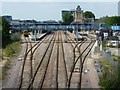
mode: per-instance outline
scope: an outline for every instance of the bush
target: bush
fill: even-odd
[[[2,55],[3,59],[5,57],[5,60],[8,60],[4,63],[6,64],[3,64],[2,71],[2,79],[4,79],[7,73],[8,68],[9,69],[11,62],[11,58],[10,60],[11,56],[12,56],[17,53],[19,52],[20,48],[19,49],[20,45],[20,42],[12,42],[14,43],[9,43],[11,44],[7,45],[5,49],[3,49]],[[7,56],[9,58],[6,59]],[[1,71],[0,74],[1,76]],[[0,77],[0,79],[1,79],[1,78]]]
[[[120,58],[119,60],[120,56],[115,55],[113,54],[112,56],[113,60],[119,63],[120,63]]]
[[[22,35],[18,33],[14,33],[16,34],[11,34],[11,41],[13,42],[17,42],[21,40],[20,36]]]
[[[14,54],[18,52],[19,48],[19,42],[16,42],[12,43],[6,46],[6,47],[3,51],[3,55],[9,57],[10,57]]]
[[[13,51],[12,47],[10,46],[12,45],[8,45],[3,51],[3,55],[4,55],[8,57],[12,55]]]
[[[115,89],[119,90],[120,88],[120,64],[116,65],[115,67],[111,67],[111,65],[105,60],[98,62],[103,65],[103,70],[99,76],[99,85],[101,86],[102,90],[117,90]]]
[[[12,42],[16,42],[21,40],[21,39],[17,37],[13,37],[11,38]]]

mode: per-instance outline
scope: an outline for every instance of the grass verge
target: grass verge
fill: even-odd
[[[3,57],[2,63],[3,61],[2,66],[3,66],[2,69],[2,79],[4,79],[7,73],[8,68],[9,69],[12,59],[11,59],[14,55],[19,53],[20,49],[20,42],[14,42],[8,45],[7,46],[5,49],[3,49],[2,55],[3,53],[2,59]]]

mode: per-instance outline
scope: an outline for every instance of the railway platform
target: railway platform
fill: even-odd
[[[31,40],[35,40],[36,41],[40,38],[44,36],[46,33],[42,33],[40,34],[35,34],[37,35],[30,34],[29,36]]]

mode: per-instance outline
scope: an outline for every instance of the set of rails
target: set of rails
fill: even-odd
[[[52,37],[49,42],[44,54],[39,63],[36,70],[35,71],[35,72],[29,84],[28,89],[30,89],[34,82],[37,75],[40,75],[38,74],[37,74],[39,70],[42,70],[41,76],[41,80],[39,82],[38,88],[44,88],[45,84],[45,80],[47,76],[48,69],[51,59],[52,61],[51,57],[53,53],[53,48],[57,47],[56,48],[57,58],[54,60],[56,60],[55,63],[56,61],[55,66],[55,88],[60,88],[59,85],[60,87],[59,78],[60,80],[59,75],[59,69],[61,60],[63,60],[64,67],[63,71],[64,69],[65,75],[65,79],[67,78],[67,73],[66,68],[64,52],[63,45],[61,42],[62,42],[62,37],[61,32],[54,32],[54,35],[53,33]],[[40,69],[43,68],[44,68],[44,70]],[[67,85],[67,82],[66,82],[67,80],[65,80],[66,83]]]
[[[84,40],[80,41],[77,43],[70,43],[72,48],[73,48],[73,64],[71,68],[71,72],[69,76],[68,83],[67,89],[68,87],[68,89],[73,88],[81,88],[82,78],[83,69],[84,63],[88,55],[93,47],[95,43],[95,38],[91,36],[88,36],[84,37]],[[69,42],[72,42],[70,41],[74,42],[70,36],[71,35],[67,35],[66,33]],[[81,47],[85,45],[87,42],[87,46],[84,46],[86,47],[82,50],[81,51]],[[72,79],[74,84],[75,84],[76,81],[78,84],[78,85],[71,85],[72,81]],[[77,77],[75,76],[78,76],[79,77],[78,81],[74,79]],[[76,74],[77,71],[79,75],[80,76],[76,75]],[[73,36],[72,36],[73,38],[75,37]]]
[[[94,46],[95,41],[92,37],[92,39],[87,39],[90,38],[86,36],[84,40],[77,42],[74,41],[74,36],[70,36],[70,34],[63,33],[65,32],[61,30],[62,31],[53,31],[52,33],[46,34],[39,39],[41,41],[36,42],[33,46],[31,43],[29,39],[25,38],[26,42],[26,48],[25,55],[23,61],[22,69],[21,70],[21,74],[19,82],[19,90],[23,88],[27,88],[29,90],[35,87],[35,88],[39,88],[41,90],[41,89],[46,87],[47,77],[53,78],[55,79],[51,79],[55,82],[50,82],[53,83],[54,84],[53,88],[58,88],[56,89],[63,87],[63,88],[67,88],[69,89],[74,87],[75,86],[77,88],[81,88],[82,76],[83,69],[84,63],[93,46]],[[68,71],[67,70],[66,62],[65,58],[66,52],[65,54],[64,44],[62,43],[67,43],[71,45],[73,56],[73,64],[72,64],[70,72]],[[48,41],[43,55],[39,60],[39,61],[36,67],[35,68],[32,63],[35,51],[46,41]],[[52,69],[54,70],[54,74],[53,77],[50,77],[49,72],[50,72],[49,69],[53,66],[49,66],[51,62],[55,62]],[[79,78],[76,83],[75,81],[74,83],[75,79],[74,81],[76,71],[77,71]],[[66,36],[66,42],[63,41],[63,34],[65,38]],[[34,83],[37,82],[37,87],[34,86]],[[55,53],[55,59],[52,58],[52,56],[53,58]],[[80,48],[84,46],[86,46],[82,49]],[[41,78],[38,80],[37,76]],[[64,74],[59,74],[62,72]],[[63,78],[60,80],[61,76]],[[71,85],[75,83],[75,85]],[[33,66],[34,68],[34,70],[33,71]],[[52,84],[51,85],[50,87],[52,87]],[[26,58],[29,57],[29,59]],[[27,68],[27,70],[24,69]],[[76,85],[77,83],[77,87]]]
[[[31,77],[32,79],[33,71],[33,65],[32,64],[33,56],[38,47],[40,46],[47,37],[46,37],[49,33],[49,32],[43,35],[43,36],[38,39],[42,40],[38,42],[33,45],[32,44],[30,41],[31,40],[27,37],[24,37],[26,44],[26,48],[23,60],[22,59],[23,62],[20,74],[21,74],[20,76],[19,83],[19,87],[18,85],[19,90],[23,87],[24,87],[25,83],[30,81]],[[24,73],[27,73],[28,76],[26,76],[24,75],[27,75]],[[28,77],[27,81],[26,79]]]

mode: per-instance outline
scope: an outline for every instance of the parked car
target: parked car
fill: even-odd
[[[114,47],[118,46],[119,42],[119,38],[116,36],[110,36],[109,38],[108,36],[108,41],[107,46],[113,46]]]

